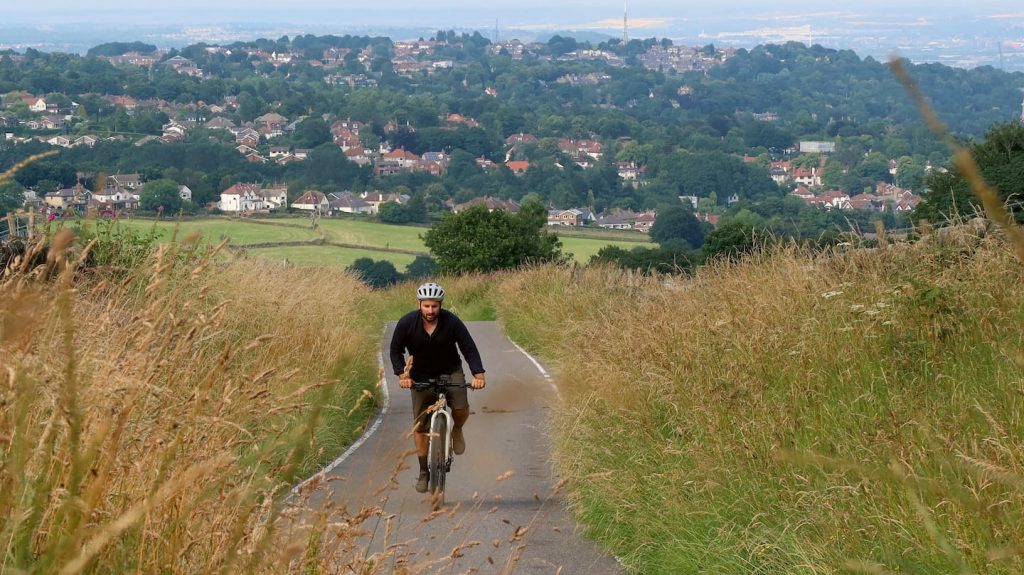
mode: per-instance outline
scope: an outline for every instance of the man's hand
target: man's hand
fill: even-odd
[[[486,386],[484,374],[480,373],[481,374],[474,374],[471,382],[470,387],[475,390],[483,389]]]

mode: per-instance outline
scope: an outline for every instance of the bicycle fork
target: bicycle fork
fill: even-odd
[[[430,426],[430,431],[431,441],[440,440],[444,440],[444,467],[445,471],[450,471],[451,456],[452,450],[452,433],[454,420],[447,406],[443,409],[437,410],[431,415]],[[447,424],[445,428],[446,432],[442,435],[437,432],[437,418],[443,416]],[[432,449],[428,449],[428,466],[432,468],[434,454]]]

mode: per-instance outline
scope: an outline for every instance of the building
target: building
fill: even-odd
[[[821,141],[799,141],[799,149],[800,153],[834,153],[836,148],[835,142]]]

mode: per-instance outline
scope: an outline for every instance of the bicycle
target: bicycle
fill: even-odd
[[[411,389],[423,391],[433,391],[438,394],[438,400],[423,413],[431,413],[428,437],[428,491],[433,497],[433,505],[435,510],[443,506],[446,475],[450,472],[454,454],[452,438],[453,417],[445,393],[448,388],[470,388],[470,383],[451,384],[447,375],[421,382],[414,382]]]

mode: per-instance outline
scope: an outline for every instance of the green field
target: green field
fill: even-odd
[[[428,229],[424,227],[390,225],[372,221],[348,219],[321,219],[319,230],[312,230],[306,217],[266,220],[241,220],[229,218],[207,218],[183,221],[121,220],[118,225],[141,231],[155,229],[161,240],[169,240],[177,226],[179,238],[197,230],[201,231],[206,242],[218,243],[224,238],[230,238],[230,245],[237,246],[273,242],[311,241],[322,238],[330,242],[377,248],[429,253],[419,236]],[[286,259],[296,265],[344,267],[359,257],[390,260],[401,270],[414,258],[414,254],[319,245],[252,248],[249,253],[280,261]],[[562,240],[563,251],[573,254],[575,261],[585,263],[604,246],[614,244],[629,249],[639,246],[654,247],[653,243],[642,240],[646,237],[635,232],[590,230],[586,232],[558,229],[557,233]],[[598,238],[607,234],[607,240]]]
[[[312,245],[310,246],[289,246],[251,249],[246,252],[254,256],[261,257],[276,262],[282,262],[286,260],[293,265],[309,267],[331,267],[344,268],[349,266],[358,258],[366,257],[376,260],[386,259],[394,264],[399,271],[404,271],[407,265],[412,262],[415,256],[408,254],[338,247],[327,245]]]
[[[265,242],[300,241],[308,241],[318,239],[321,235],[310,228],[307,222],[300,220],[287,220],[272,225],[220,218],[209,218],[177,222],[173,221],[135,220],[119,220],[117,225],[145,232],[155,230],[161,240],[169,240],[177,226],[179,239],[196,230],[201,231],[205,240],[211,243],[218,243],[225,237],[230,238],[232,245],[240,245]]]

